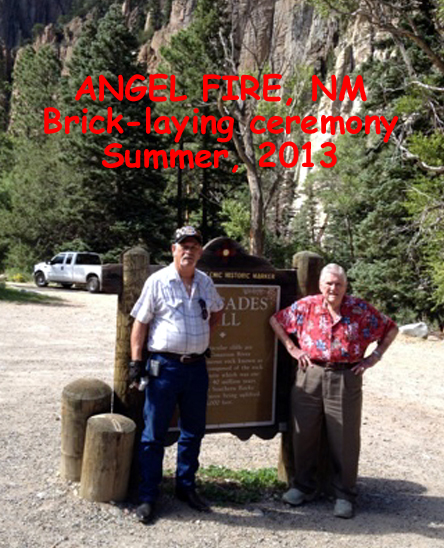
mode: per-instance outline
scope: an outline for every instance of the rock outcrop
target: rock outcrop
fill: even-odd
[[[340,87],[343,76],[349,74],[372,54],[373,33],[371,28],[361,20],[340,29],[336,20],[321,17],[306,0],[231,0],[231,17],[233,24],[233,41],[234,61],[241,72],[246,72],[268,59],[267,71],[282,74],[284,81],[292,76],[302,67],[311,67],[328,86],[332,74],[336,75]],[[74,17],[62,30],[55,24],[59,16],[68,12],[74,0],[0,0],[0,50],[0,79],[10,77],[13,59],[11,51],[24,38],[29,38],[36,23],[47,25],[35,40],[36,48],[46,43],[55,45],[64,64],[70,59],[73,47],[81,32],[83,21],[80,17]],[[139,59],[145,66],[148,73],[156,70],[161,58],[160,49],[168,43],[172,35],[187,27],[192,20],[198,0],[174,0],[170,3],[159,0],[154,14],[152,4],[125,0],[122,5],[122,11],[130,28],[136,32],[146,33],[146,41],[140,48]],[[319,118],[324,114],[342,115],[346,118],[354,113],[359,107],[359,100],[332,101],[324,96],[318,103],[311,105],[310,112],[294,113],[303,116],[308,114]],[[318,133],[314,135],[307,135],[307,140],[311,140],[315,152],[323,142],[331,140],[331,136]],[[308,168],[303,168],[296,174],[297,182],[304,181]],[[159,13],[166,22],[157,29]],[[157,23],[153,24],[155,16]]]
[[[25,40],[32,38],[32,30],[35,24],[47,25],[56,22],[60,16],[66,14],[70,10],[73,0],[0,0],[0,40],[8,50],[18,47]]]

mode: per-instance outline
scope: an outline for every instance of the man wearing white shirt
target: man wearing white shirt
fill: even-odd
[[[210,331],[222,315],[223,302],[218,294],[210,277],[195,268],[202,254],[202,237],[194,227],[186,226],[176,231],[174,244],[172,245],[173,263],[151,275],[147,280],[142,292],[131,313],[135,319],[131,335],[131,346],[130,379],[137,382],[147,375],[149,380],[145,393],[144,416],[145,426],[141,437],[140,466],[142,479],[139,490],[140,505],[137,510],[138,519],[146,524],[152,520],[162,474],[165,438],[177,403],[180,413],[176,479],[176,495],[198,511],[210,511],[209,507],[196,493],[195,482],[200,446],[205,430],[208,378],[205,357],[208,353]],[[146,365],[142,361],[142,353],[147,336],[150,356]]]

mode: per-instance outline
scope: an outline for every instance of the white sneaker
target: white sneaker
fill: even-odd
[[[337,499],[335,504],[334,511],[334,516],[346,519],[352,518],[354,514],[353,504],[349,501],[344,499]]]
[[[308,495],[296,488],[291,488],[283,494],[282,499],[285,502],[293,506],[300,506],[303,502],[311,500],[312,496]]]

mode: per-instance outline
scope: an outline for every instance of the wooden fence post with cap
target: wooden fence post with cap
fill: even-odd
[[[141,293],[144,284],[149,274],[149,254],[143,247],[135,247],[123,253],[122,258],[123,272],[122,289],[118,297],[115,356],[114,379],[114,390],[116,398],[116,405],[117,411],[133,419],[140,428],[142,423],[143,392],[129,389],[128,364],[131,356],[130,337],[133,320],[130,316],[131,309]]]
[[[293,257],[292,265],[297,271],[297,276],[299,291],[298,299],[310,295],[319,293],[319,278],[324,262],[323,258],[319,255],[315,253],[306,251],[297,252]],[[278,465],[278,476],[280,480],[285,482],[290,486],[294,476],[294,456],[292,438],[293,440],[294,427],[290,408],[290,416],[288,422],[288,431],[282,433],[280,451]],[[292,380],[294,382],[294,374]]]

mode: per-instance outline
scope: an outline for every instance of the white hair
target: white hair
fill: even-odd
[[[325,266],[321,271],[319,281],[321,282],[325,276],[329,273],[333,273],[337,275],[342,277],[346,284],[347,282],[347,276],[345,271],[344,268],[339,265],[334,263],[330,263]]]

